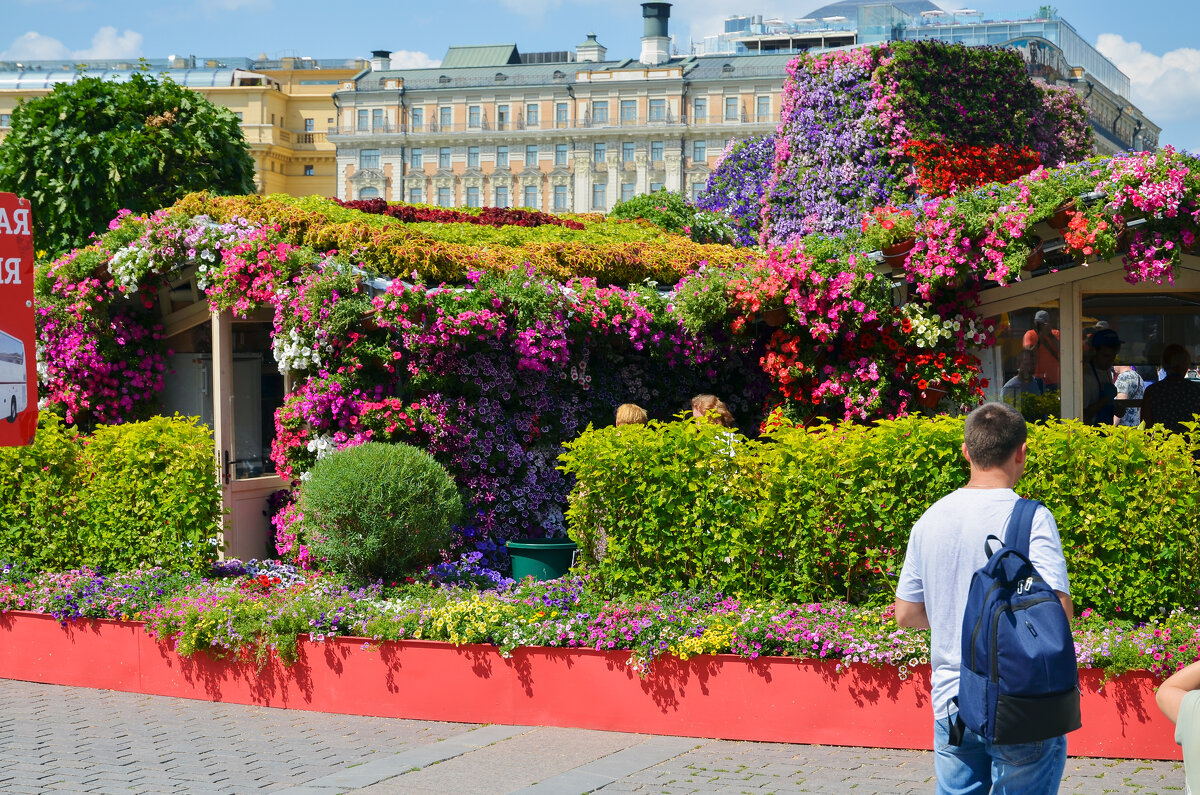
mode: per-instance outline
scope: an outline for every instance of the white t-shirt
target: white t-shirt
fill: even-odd
[[[1175,737],[1176,743],[1182,746],[1184,759],[1186,780],[1185,793],[1200,793],[1200,690],[1193,690],[1185,694],[1181,702],[1176,724]]]
[[[950,700],[957,696],[961,655],[961,629],[971,578],[987,561],[985,543],[990,534],[1003,539],[1018,495],[1011,489],[963,489],[948,494],[929,508],[913,527],[896,592],[898,599],[924,603],[931,629],[932,699],[935,717],[946,717]],[[1045,582],[1054,590],[1069,594],[1069,583],[1060,539],[1054,519],[1049,510],[1042,506],[1035,512],[1030,538],[1030,559]]]

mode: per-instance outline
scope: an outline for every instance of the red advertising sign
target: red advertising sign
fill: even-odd
[[[0,193],[0,446],[21,446],[31,443],[36,433],[38,419],[35,315],[34,310],[34,254],[31,227],[31,206],[29,201],[9,193]]]

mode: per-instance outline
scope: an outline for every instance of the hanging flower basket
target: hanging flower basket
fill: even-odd
[[[1045,255],[1043,244],[1039,241],[1038,245],[1031,251],[1022,270],[1031,272],[1041,267],[1044,263]]]
[[[1076,206],[1074,198],[1060,205],[1055,211],[1045,222],[1053,228],[1061,230],[1067,228],[1070,221],[1070,215],[1075,209]]]
[[[768,326],[775,328],[781,327],[787,320],[787,309],[781,307],[763,311],[762,318]]]
[[[914,247],[916,242],[916,237],[910,237],[882,249],[882,253],[888,264],[894,267],[902,265],[905,258]]]
[[[945,389],[932,385],[929,385],[923,390],[916,388],[916,396],[919,403],[923,408],[930,409],[934,409],[948,393]]]

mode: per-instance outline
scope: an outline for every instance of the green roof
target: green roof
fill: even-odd
[[[521,63],[520,55],[515,44],[502,44],[500,45],[468,46],[451,46],[441,64],[441,68],[480,67],[487,67],[508,65]]]

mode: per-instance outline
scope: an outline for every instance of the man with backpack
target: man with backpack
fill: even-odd
[[[1078,727],[1077,669],[1071,668],[1068,675],[1075,677],[1073,717],[1064,666],[1075,664],[1068,620],[1073,614],[1065,561],[1054,517],[1044,505],[1021,500],[1013,489],[1023,474],[1027,453],[1027,427],[1022,415],[1006,403],[985,403],[966,418],[962,451],[970,466],[970,482],[932,505],[913,527],[896,593],[895,613],[898,625],[931,629],[932,699],[935,721],[935,767],[938,793],[1057,793],[1066,760],[1066,732]],[[1041,654],[1048,645],[1052,658],[1043,666],[1019,655]],[[1014,695],[1003,692],[1023,676],[1026,692]],[[999,631],[998,640],[974,637],[980,630]],[[993,659],[974,660],[977,647],[989,651]],[[1056,689],[1052,696],[1037,691],[1043,684]],[[1044,704],[1053,704],[1055,714],[1041,715]],[[974,627],[964,640],[964,616]],[[970,701],[959,716],[959,695]],[[1045,726],[1054,726],[1055,736],[1045,736]],[[996,606],[996,595],[1010,600]],[[964,648],[973,660],[963,660]]]

